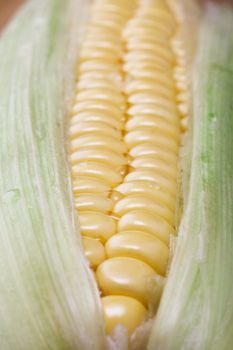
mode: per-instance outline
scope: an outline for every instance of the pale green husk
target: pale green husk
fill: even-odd
[[[106,347],[97,288],[83,253],[78,232],[76,214],[73,207],[69,168],[65,151],[64,120],[70,100],[74,76],[74,61],[79,46],[76,38],[80,38],[81,19],[85,19],[88,1],[76,0],[32,0],[23,9],[0,39],[0,350],[66,350],[70,349],[89,350],[97,349],[102,350]]]
[[[230,7],[210,4],[206,11],[200,29],[196,61],[193,72],[193,136],[191,174],[188,197],[178,235],[177,244],[171,268],[160,306],[150,337],[148,350],[231,350],[233,345],[233,138],[232,134],[233,130],[233,11]]]
[[[21,12],[6,31],[0,41],[0,248],[0,350],[103,350],[107,348],[97,287],[82,250],[76,215],[73,205],[69,166],[67,160],[65,136],[65,116],[71,103],[75,60],[77,56],[81,33],[89,5],[89,0],[32,0]],[[200,31],[198,53],[193,75],[194,87],[194,119],[192,165],[189,190],[174,257],[160,308],[153,326],[148,346],[148,350],[230,350],[233,343],[233,142],[232,136],[233,124],[232,94],[233,90],[233,15],[229,8],[212,6],[207,11]],[[119,339],[118,344],[124,344],[124,339]]]

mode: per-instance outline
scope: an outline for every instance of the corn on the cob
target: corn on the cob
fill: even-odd
[[[0,347],[5,350],[90,349],[147,349],[174,350],[187,349],[204,350],[231,349],[233,331],[232,296],[233,286],[229,277],[233,264],[231,255],[232,225],[232,164],[227,163],[231,156],[232,145],[230,132],[232,124],[230,99],[233,43],[231,38],[232,12],[225,8],[221,14],[218,7],[208,10],[201,26],[195,75],[190,80],[188,51],[193,49],[186,39],[182,8],[191,5],[192,1],[160,1],[98,0],[93,4],[90,18],[83,31],[75,32],[82,27],[80,21],[89,2],[77,0],[32,0],[8,31],[0,44],[0,77],[1,105],[0,192],[2,200],[0,215],[0,303],[1,307],[0,328]],[[181,131],[186,130],[191,102],[194,104],[193,166],[190,179],[188,161],[183,168],[182,188],[185,193],[184,212],[177,245],[163,296],[155,322],[154,317],[167,271],[171,236],[175,241],[176,221],[175,214],[178,183],[178,155],[182,136]],[[69,142],[64,138],[64,111],[70,108],[72,69],[79,45],[77,38],[83,38],[77,68],[76,94],[68,123]],[[72,189],[66,160],[65,145],[68,149],[72,175]],[[191,101],[190,92],[191,81],[195,88]],[[221,293],[217,290],[222,283],[227,288]],[[77,216],[81,230],[81,237],[77,226]],[[187,158],[192,157],[186,145]],[[188,182],[192,191],[187,195]],[[115,338],[106,337],[105,331]]]
[[[75,100],[72,110],[70,131],[71,147],[71,160],[74,188],[74,194],[86,253],[90,258],[91,266],[95,268],[97,281],[102,294],[102,301],[107,331],[111,333],[117,324],[123,324],[132,333],[135,329],[149,315],[150,299],[156,304],[159,297],[163,277],[165,276],[169,253],[169,236],[174,233],[174,214],[177,186],[177,160],[180,142],[181,117],[177,101],[178,89],[188,94],[184,79],[185,64],[173,50],[172,41],[175,37],[177,24],[174,15],[166,2],[162,1],[137,2],[127,1],[122,2],[98,0],[93,5],[91,17],[80,53],[80,57],[77,69],[77,86]],[[81,180],[87,191],[77,190],[76,184]],[[92,190],[88,185],[93,178],[97,186]],[[109,187],[102,193],[102,183]],[[149,187],[149,191],[144,191],[144,187]],[[176,46],[180,43],[177,38]],[[157,293],[153,292],[156,287]]]

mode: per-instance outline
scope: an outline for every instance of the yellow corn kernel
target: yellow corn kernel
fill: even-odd
[[[120,56],[119,51],[120,50],[116,50],[116,47],[112,49],[105,47],[98,47],[98,50],[96,50],[96,45],[92,45],[92,47],[89,46],[83,47],[82,51],[81,49],[80,57],[81,61],[84,61],[88,59],[88,57],[92,56],[93,59],[106,59],[110,61],[117,62],[117,58]]]
[[[156,90],[161,86],[163,91],[174,92],[176,87],[173,80],[167,72],[162,71],[158,69],[154,62],[138,62],[134,64],[127,63],[123,66],[124,70],[134,79],[126,86],[126,90],[129,94],[128,99],[131,103],[136,95],[144,97],[142,100],[143,102],[149,98],[152,103],[164,101],[166,105],[171,105],[173,106],[172,110],[178,110],[175,101],[177,101],[172,99],[168,99],[162,94],[158,94]],[[144,89],[144,91],[136,91],[140,88],[138,82],[147,82],[152,83],[158,88],[155,90],[153,89]],[[130,41],[135,45],[139,45],[141,41],[137,39],[136,42],[134,38],[134,41]],[[138,98],[135,102],[140,101]],[[151,96],[155,97],[151,100]],[[166,90],[163,90],[164,86]]]
[[[70,144],[71,150],[71,154],[74,152],[83,148],[87,149],[92,148],[96,149],[97,148],[111,149],[112,151],[116,152],[120,152],[120,154],[126,154],[127,150],[127,148],[123,141],[119,140],[112,139],[111,137],[106,135],[99,134],[97,135],[89,135],[80,137],[73,140]]]
[[[120,130],[123,128],[123,122],[124,121],[119,118],[109,118],[109,114],[107,111],[103,111],[95,110],[96,111],[90,110],[85,110],[87,111],[83,111],[76,114],[72,117],[71,122],[74,126],[81,122],[94,122],[100,123],[103,125],[107,125],[115,129]]]
[[[109,213],[113,210],[114,201],[106,196],[107,195],[89,193],[90,194],[83,194],[78,196],[75,200],[75,207],[76,207],[78,211],[97,211],[105,213]]]
[[[176,196],[177,185],[175,181],[171,179],[154,172],[153,170],[145,168],[140,168],[135,170],[134,170],[125,177],[125,182],[130,182],[132,181],[139,180],[151,182],[156,184],[159,188],[167,190],[172,195]]]
[[[174,228],[167,223],[166,220],[155,214],[154,215],[149,212],[145,210],[134,210],[126,214],[121,217],[118,223],[118,231],[129,231],[134,230],[146,232],[150,233],[154,235],[161,240],[167,245],[169,244],[169,238],[171,234],[174,234]]]
[[[152,280],[156,274],[154,270],[147,264],[140,260],[135,259],[126,257],[115,257],[106,260],[98,266],[96,272],[97,280],[101,290],[104,295],[123,295],[135,298],[146,306],[148,302]]]
[[[95,54],[103,51],[103,53],[106,57],[109,53],[109,51],[117,57],[122,49],[122,45],[118,42],[116,40],[108,41],[98,41],[94,40],[89,37],[85,37],[85,41],[82,47],[82,51],[81,53],[82,57],[86,56],[87,57],[94,57]]]
[[[71,138],[76,138],[80,136],[92,133],[101,133],[105,135],[109,136],[118,140],[121,138],[121,134],[119,130],[103,122],[94,122],[88,121],[90,122],[81,122],[72,126],[71,126],[70,130]]]
[[[159,132],[152,129],[145,128],[141,127],[140,130],[129,131],[125,137],[125,142],[129,148],[130,149],[131,149],[136,146],[143,143],[150,143],[152,148],[160,148],[176,154],[178,153],[178,145],[176,141],[169,137],[165,135],[161,135]]]
[[[168,259],[169,249],[162,241],[158,239],[154,236],[145,232],[135,231],[124,231],[117,234],[111,237],[107,242],[105,247],[108,258],[120,256],[131,257],[143,261],[152,267],[155,271],[164,276],[165,275]]]
[[[149,118],[145,116],[138,116],[128,119],[130,120],[126,123],[125,128],[127,132],[132,131],[143,128],[149,128],[162,133],[170,137],[174,138],[174,140],[179,142],[179,127],[175,125],[172,125],[165,120],[165,119],[157,117],[153,117]],[[140,100],[140,96],[137,96],[137,100],[139,98]]]
[[[111,89],[104,87],[102,87],[102,89],[99,85],[98,88],[94,87],[93,88],[84,90],[81,94],[80,92],[76,98],[77,103],[85,101],[94,99],[95,102],[100,101],[98,102],[104,101],[104,103],[108,103],[118,107],[118,106],[125,107],[125,99],[123,95],[116,88],[111,90]]]
[[[159,68],[167,70],[167,69],[171,69],[171,62],[168,62],[171,60],[167,60],[162,57],[157,56],[154,56],[154,53],[150,51],[148,52],[142,52],[139,50],[133,50],[125,56],[126,63],[127,62],[139,62],[144,60],[148,62],[152,61],[153,62],[158,63],[156,64],[160,67]]]
[[[165,28],[165,27],[163,24],[161,27],[158,23],[158,27],[160,26],[160,30],[161,29],[165,29],[164,31],[159,31],[159,35],[155,32],[149,28],[142,27],[138,26],[131,26],[127,31],[125,30],[124,34],[125,38],[130,38],[135,36],[144,34],[149,36],[154,34],[155,35],[157,34],[158,36],[164,40],[164,41],[169,39],[169,35]],[[159,29],[159,28],[155,28],[155,29]]]
[[[137,327],[145,320],[147,315],[147,311],[145,307],[137,299],[126,296],[113,295],[111,296],[104,296],[101,300],[103,307],[104,317],[106,325],[106,331],[109,335],[114,330],[117,325],[123,325],[128,331],[130,336]]]
[[[73,114],[77,114],[87,110],[91,113],[99,113],[97,112],[111,114],[111,116],[116,118],[117,119],[121,119],[122,117],[121,109],[117,106],[118,107],[115,106],[111,103],[104,101],[102,103],[96,99],[96,100],[91,99],[93,100],[88,100],[84,102],[79,102],[74,105],[73,110]]]
[[[117,232],[117,226],[115,220],[109,216],[103,213],[99,212],[89,211],[85,211],[87,212],[80,212],[79,217],[80,226],[82,235],[88,237],[100,239],[103,242],[107,242],[105,241]]]
[[[143,115],[159,117],[163,118],[166,121],[177,126],[179,125],[179,117],[177,111],[175,112],[171,112],[165,108],[159,106],[155,104],[140,104],[130,107],[127,113],[131,116],[138,116]]]
[[[123,199],[118,199],[113,209],[114,214],[119,217],[121,217],[127,213],[133,210],[137,210],[138,209],[148,211],[152,213],[156,213],[161,217],[168,221],[168,222],[172,227],[174,223],[174,213],[168,208],[160,202],[157,201],[145,195],[146,194],[142,195],[138,194],[139,195],[131,195],[121,198]]]
[[[116,189],[118,192],[128,196],[129,195],[145,195],[157,201],[166,205],[169,209],[174,211],[174,196],[169,193],[169,192],[161,190],[161,187],[154,182],[145,181],[141,180],[136,180],[128,182],[119,185]]]
[[[138,41],[137,43],[131,41],[128,46],[127,46],[130,51],[131,52],[137,55],[138,58],[142,59],[142,58],[141,54],[148,55],[147,57],[154,57],[156,56],[162,58],[160,59],[164,59],[163,63],[163,65],[165,61],[168,64],[174,64],[174,57],[172,53],[166,46],[159,45],[154,45],[153,43],[143,42]]]
[[[91,267],[94,268],[95,268],[106,259],[106,256],[104,247],[102,243],[96,239],[87,237],[83,237],[82,241],[84,249],[86,256],[88,259]]]
[[[98,73],[112,74],[114,72],[116,76],[117,77],[121,77],[120,67],[115,64],[115,62],[105,60],[107,61],[104,62],[100,60],[95,60],[93,59],[85,62],[82,62],[79,67],[79,74],[83,73],[84,72],[92,72],[94,71]]]
[[[80,79],[76,85],[76,89],[77,95],[75,96],[75,100],[79,100],[79,95],[85,92],[89,91],[89,89],[100,89],[100,92],[102,92],[102,89],[109,91],[109,92],[112,98],[112,93],[115,94],[117,90],[120,95],[120,93],[118,89],[117,89],[119,85],[119,82],[114,80],[110,75],[110,77],[106,76],[107,77],[103,80],[100,75],[98,75],[96,71],[92,72],[85,72],[80,78]]]
[[[178,157],[176,153],[165,150],[163,148],[155,147],[155,146],[154,142],[143,142],[130,149],[129,154],[132,158],[136,158],[144,156],[152,156],[157,155],[166,161],[175,164],[177,167],[177,161]]]
[[[71,164],[78,164],[78,163],[91,161],[92,162],[99,162],[104,163],[113,167],[117,166],[118,167],[126,164],[127,162],[126,158],[123,156],[113,151],[108,149],[99,151],[101,150],[94,148],[96,149],[87,149],[83,148],[75,152],[71,155]]]
[[[176,182],[177,178],[177,167],[166,162],[160,158],[155,156],[154,157],[150,156],[146,157],[139,157],[135,159],[130,162],[130,166],[135,169],[148,169],[153,170],[153,171],[163,175],[166,177],[170,178],[174,181],[175,180]]]
[[[141,77],[132,81],[127,84],[126,83],[125,93],[129,96],[136,93],[145,93],[148,91],[151,93],[153,90],[157,95],[167,99],[168,100],[175,100],[175,92],[172,88],[168,87],[165,85],[161,85],[161,83],[154,80],[154,81],[149,80],[145,78]],[[149,67],[153,67],[158,70],[156,64],[153,62],[140,63],[140,65],[134,62],[127,65],[125,65],[125,70],[129,70],[133,68],[136,69],[142,65],[148,65]],[[174,120],[170,119],[171,123],[175,124],[179,124],[177,120],[173,121]],[[131,114],[136,115],[136,112],[139,114],[140,111],[133,111]]]
[[[77,177],[79,178],[73,181],[73,192],[75,196],[78,196],[82,194],[93,193],[108,194],[111,188],[110,184],[107,182],[102,181],[98,179],[81,176]]]
[[[73,171],[73,177],[91,177],[110,184],[111,186],[115,186],[120,183],[121,183],[122,177],[120,173],[116,171],[111,168],[111,165],[101,164],[93,162],[84,162],[77,165],[74,165],[72,169]]]
[[[125,37],[134,36],[135,36],[134,30],[136,30],[142,28],[146,28],[152,32],[156,32],[158,27],[159,27],[159,34],[163,33],[169,37],[171,35],[174,28],[174,24],[170,21],[166,21],[166,17],[165,15],[165,19],[163,14],[159,13],[158,9],[157,8],[155,13],[154,11],[154,15],[152,18],[153,9],[154,8],[150,7],[150,15],[144,11],[140,11],[138,16],[132,19],[124,32]]]

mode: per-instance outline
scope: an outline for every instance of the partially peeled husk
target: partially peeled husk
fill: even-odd
[[[185,195],[183,211],[173,258],[160,305],[150,336],[148,350],[176,350],[185,349],[208,350],[231,349],[233,342],[233,219],[232,211],[233,207],[233,143],[232,139],[233,119],[233,10],[229,6],[207,3],[203,18],[200,24],[196,57],[192,71],[192,116],[191,129],[188,134],[189,138],[182,151],[185,157],[182,170],[183,179],[188,185]],[[190,148],[190,138],[192,143]]]
[[[77,216],[73,201],[70,171],[67,153],[67,118],[73,95],[75,65],[90,5],[88,0],[31,0],[20,12],[0,38],[0,187],[0,350],[82,350],[127,349],[128,341],[124,330],[118,327],[115,340],[106,338],[98,289],[82,248]],[[233,108],[232,104],[233,80],[233,12],[229,6],[209,4],[204,10],[197,29],[197,44],[189,48],[195,47],[194,65],[188,67],[192,80],[192,100],[190,104],[190,130],[185,139],[181,155],[181,172],[183,200],[178,236],[174,246],[172,260],[160,305],[156,316],[143,325],[132,341],[134,347],[151,350],[229,350],[233,343],[233,160],[233,143],[231,133],[233,129]],[[182,0],[180,4],[189,15],[194,2]]]

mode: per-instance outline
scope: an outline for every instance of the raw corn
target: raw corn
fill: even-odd
[[[145,0],[137,1],[119,0],[30,0],[2,35],[0,42],[0,321],[0,348],[4,350],[182,350],[230,350],[233,344],[232,219],[233,197],[232,130],[233,12],[230,6],[214,4],[207,0],[203,6],[193,0]]]
[[[123,324],[131,335],[139,325],[148,318],[152,300],[157,305],[160,295],[169,257],[169,245],[170,235],[175,235],[175,211],[178,170],[178,159],[181,137],[181,120],[187,115],[183,112],[186,101],[178,102],[177,97],[180,92],[188,94],[188,87],[185,81],[186,64],[181,40],[178,36],[178,24],[172,8],[164,1],[128,1],[96,0],[92,6],[90,18],[80,50],[80,57],[77,66],[77,78],[76,91],[70,119],[70,156],[75,200],[85,252],[95,273],[101,296],[107,332],[111,334],[118,324]],[[76,185],[82,180],[82,187],[78,191]],[[90,182],[95,180],[95,187],[90,189]],[[146,186],[150,191],[143,191]]]

